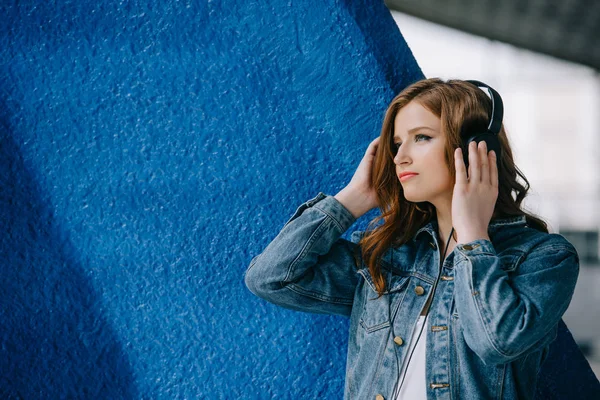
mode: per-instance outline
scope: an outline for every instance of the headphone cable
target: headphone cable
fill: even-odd
[[[409,364],[417,344],[421,336],[423,329],[427,324],[427,319],[440,275],[447,250],[454,231],[453,226],[446,244],[443,255],[440,261],[440,266],[437,279],[434,285],[434,288],[431,294],[431,303],[430,301],[425,315],[425,319],[420,329],[419,334],[412,347],[412,349],[406,364],[400,385],[394,387],[393,391],[392,400],[396,400],[397,395],[399,392],[406,376],[406,371],[408,371]],[[391,296],[389,288],[388,291],[388,314],[390,321],[392,335],[395,339],[395,335],[393,328],[394,323],[391,317]],[[394,352],[396,359],[397,375],[400,379],[400,369],[396,347],[394,345]],[[393,264],[393,249],[392,251],[392,266]],[[389,267],[390,274],[392,273],[391,266]],[[388,284],[392,281],[389,279]],[[412,345],[411,341],[408,345]]]

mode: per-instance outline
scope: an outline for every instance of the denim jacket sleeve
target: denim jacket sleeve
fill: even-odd
[[[527,253],[523,253],[515,274],[510,277],[501,262],[492,243],[485,239],[478,239],[468,243],[457,245],[458,254],[455,260],[455,305],[462,322],[465,340],[471,349],[487,364],[500,364],[510,362],[529,352],[547,345],[555,338],[555,328],[568,307],[573,295],[579,272],[579,258],[574,246],[560,235],[551,233],[543,243],[535,246]]]
[[[358,282],[357,270],[354,255],[360,256],[359,245],[340,237],[357,219],[336,199],[320,191],[317,196],[299,206],[294,214],[284,225],[282,229],[263,251],[252,259],[244,277],[247,288],[258,297],[285,308],[300,311],[324,314],[335,314],[349,317],[352,309],[355,289]]]

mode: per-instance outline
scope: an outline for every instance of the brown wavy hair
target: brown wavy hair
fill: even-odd
[[[462,80],[452,79],[445,81],[438,78],[430,78],[415,82],[404,89],[393,99],[386,110],[380,136],[380,140],[372,168],[371,185],[375,188],[381,214],[372,220],[358,243],[365,263],[368,267],[379,295],[383,294],[386,283],[379,264],[382,256],[391,246],[397,247],[409,241],[421,227],[428,223],[436,214],[435,206],[428,202],[411,202],[405,199],[402,186],[397,178],[394,160],[394,124],[397,113],[411,101],[416,101],[441,119],[441,130],[446,136],[445,160],[452,177],[456,178],[454,163],[454,148],[461,146],[464,154],[467,150],[461,142],[461,130],[464,134],[473,130],[483,132],[487,129],[492,106],[490,99],[484,91],[472,84]],[[515,217],[525,215],[528,226],[548,233],[547,224],[541,219],[521,209],[521,204],[530,187],[529,182],[515,164],[503,123],[499,133],[501,151],[498,169],[499,192],[492,219]],[[518,182],[517,177],[521,178],[525,185]],[[378,223],[383,220],[382,224],[373,229]],[[456,241],[456,232],[452,235]]]

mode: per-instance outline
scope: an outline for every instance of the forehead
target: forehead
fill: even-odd
[[[397,114],[394,121],[394,137],[405,137],[411,129],[419,127],[426,127],[432,129],[422,129],[431,132],[433,131],[440,132],[441,122],[439,118],[419,103],[412,101],[402,108]]]

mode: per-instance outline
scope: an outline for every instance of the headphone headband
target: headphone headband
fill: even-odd
[[[492,111],[489,123],[487,130],[492,133],[496,135],[499,133],[501,127],[503,116],[503,103],[501,97],[498,92],[488,85],[482,82],[475,80],[465,80],[479,88],[485,88],[488,92],[492,102]]]

